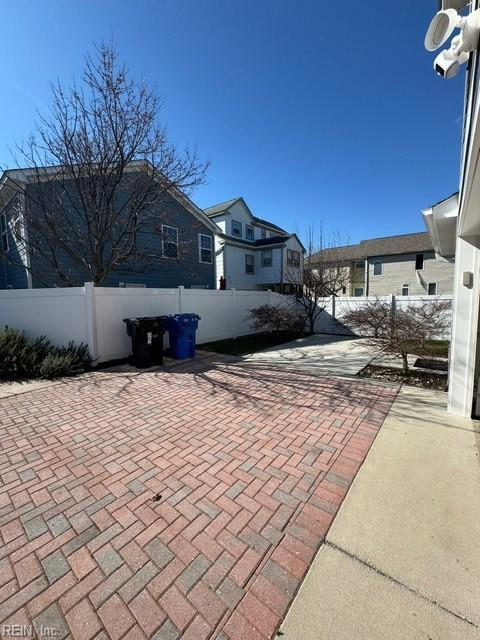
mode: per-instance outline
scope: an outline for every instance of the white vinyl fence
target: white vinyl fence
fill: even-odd
[[[0,290],[0,327],[8,326],[21,330],[34,337],[45,335],[56,345],[66,345],[70,340],[87,344],[92,357],[101,362],[127,357],[131,352],[131,342],[123,322],[124,318],[182,313],[197,313],[201,318],[197,335],[197,344],[255,333],[247,317],[250,309],[266,304],[290,304],[290,299],[275,292],[202,290],[198,289],[112,288],[95,287],[89,282],[83,287],[18,290]]]
[[[438,300],[438,299],[450,302],[450,309],[447,311],[449,320],[448,326],[451,327],[451,311],[453,296],[449,295],[444,295],[434,298],[431,296],[400,296],[391,295],[379,297],[331,297],[323,299],[320,304],[324,309],[320,314],[317,319],[315,327],[315,332],[343,335],[354,335],[354,331],[344,320],[345,315],[350,311],[360,308],[369,302],[376,300],[388,303],[392,308],[393,313],[399,309],[403,309],[420,304],[426,301]],[[450,327],[442,338],[450,340]]]

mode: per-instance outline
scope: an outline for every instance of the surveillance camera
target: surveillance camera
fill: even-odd
[[[446,51],[442,51],[436,58],[434,62],[434,69],[437,73],[439,75],[446,79],[450,79],[454,77],[459,73],[460,67],[463,64],[467,61],[469,57],[467,53],[461,53],[458,55],[454,54],[450,49]]]

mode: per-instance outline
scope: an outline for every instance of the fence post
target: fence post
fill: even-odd
[[[178,313],[181,314],[183,311],[183,300],[184,286],[179,284],[178,289],[178,309],[179,309]]]
[[[237,289],[233,288],[231,289],[232,295],[232,338],[236,338],[237,336],[237,317],[236,319],[237,313],[236,294],[236,290]]]
[[[88,350],[93,360],[97,359],[99,355],[98,348],[96,318],[95,307],[95,288],[93,282],[84,283],[85,303],[86,331]]]
[[[333,294],[332,293],[331,300],[332,316],[334,320],[336,317],[336,304],[335,295]]]
[[[394,294],[391,294],[391,330],[392,336],[395,329],[396,315],[396,298]]]

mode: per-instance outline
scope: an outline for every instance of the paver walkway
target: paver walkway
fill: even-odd
[[[375,384],[213,359],[180,367],[167,373],[115,374],[99,373],[0,401],[0,534],[0,621],[5,625],[35,624],[75,640],[135,638],[175,639],[229,638],[239,640],[270,638],[274,634],[396,395],[396,389]],[[2,627],[3,636],[11,634],[11,626]]]

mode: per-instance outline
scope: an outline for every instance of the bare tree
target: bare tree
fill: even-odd
[[[116,49],[112,44],[97,46],[93,55],[87,55],[81,82],[65,89],[59,82],[52,84],[52,104],[48,114],[39,116],[35,131],[24,144],[17,146],[17,165],[28,168],[9,174],[10,193],[8,202],[9,226],[18,250],[5,254],[6,259],[30,270],[33,276],[44,283],[52,279],[67,286],[81,284],[87,279],[100,286],[110,272],[119,271],[148,272],[158,260],[163,240],[172,259],[179,259],[174,250],[174,239],[168,233],[163,237],[160,222],[167,223],[173,196],[180,198],[204,180],[207,164],[200,160],[195,149],[180,150],[170,142],[164,125],[159,122],[160,101],[157,94],[130,74],[125,65],[119,63]],[[156,234],[157,242],[145,242],[146,234]]]
[[[375,347],[383,346],[383,351],[402,358],[404,375],[408,375],[409,371],[408,354],[414,354],[420,356],[430,354],[429,341],[443,339],[450,328],[450,313],[451,305],[449,301],[434,299],[420,302],[403,309],[397,309],[393,314],[390,305],[380,300],[370,301],[364,304],[363,308],[352,310],[342,318],[343,322],[353,326],[362,336],[371,337],[372,343]]]
[[[325,241],[323,230],[323,226],[321,226],[318,242],[315,237],[314,229],[311,225],[307,231],[307,252],[303,275],[303,282],[301,286],[297,286],[294,295],[298,305],[303,308],[308,322],[310,333],[314,333],[315,325],[317,319],[327,306],[329,297],[338,295],[348,284],[350,276],[349,263],[342,256],[342,241],[339,233],[333,233],[329,241]],[[287,272],[287,278],[292,284],[298,281],[298,273],[291,270]]]
[[[360,298],[357,306],[346,313],[342,316],[342,322],[348,326],[358,331],[363,335],[373,336],[374,338],[385,337],[391,329],[391,325],[393,318],[393,312],[391,304],[376,298]]]

